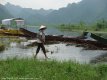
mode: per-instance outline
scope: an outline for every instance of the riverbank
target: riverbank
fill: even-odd
[[[8,33],[13,34],[23,34],[20,30],[10,29],[8,30],[7,28],[6,30],[0,29],[0,34],[4,34]]]
[[[69,62],[71,61],[65,62],[61,62],[45,60],[41,61],[33,59],[21,59],[19,60],[15,58],[13,59],[8,59],[4,61],[2,59],[0,62],[0,74],[1,72],[0,76],[1,80],[5,79],[8,80],[17,80],[22,79],[27,80],[25,79],[32,80],[107,80],[107,65],[100,65],[102,64],[95,66],[94,66],[90,64],[81,64],[74,62]]]
[[[5,36],[12,36],[16,37],[14,36],[26,37],[26,36],[22,31],[13,29],[9,29],[3,30],[5,29],[0,29],[0,37]]]
[[[85,31],[97,34],[107,34],[107,31],[97,31],[91,30],[87,30]],[[67,29],[59,29],[62,31],[68,31],[72,32],[70,31],[74,32],[78,32],[82,33],[86,30],[84,30],[72,29],[73,30]]]

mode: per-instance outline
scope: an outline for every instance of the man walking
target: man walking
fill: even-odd
[[[40,48],[41,48],[45,56],[45,58],[48,58],[46,54],[46,51],[44,46],[45,40],[45,35],[44,31],[46,28],[46,26],[41,25],[39,29],[39,32],[37,36],[37,46],[38,44],[35,57],[36,59],[38,52],[39,54]]]

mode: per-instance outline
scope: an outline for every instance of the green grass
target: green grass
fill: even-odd
[[[85,31],[97,33],[107,33],[107,26],[106,28],[107,24],[107,21],[103,22],[105,21],[102,21],[92,24],[79,23],[77,24],[62,24],[58,26],[57,27],[57,28],[63,31],[77,31],[81,32]]]
[[[9,80],[8,79],[12,80],[10,79],[16,80],[14,79],[18,80],[22,78],[23,79],[24,77],[24,80],[28,79],[28,80],[32,79],[30,80],[107,80],[107,65],[100,65],[94,66],[90,64],[81,64],[69,61],[70,62],[65,62],[49,61],[45,61],[47,60],[42,61],[31,59],[21,59],[19,60],[15,58],[16,59],[8,59],[4,61],[2,59],[0,62],[0,79],[5,79]]]

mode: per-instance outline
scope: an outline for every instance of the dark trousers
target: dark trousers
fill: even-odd
[[[40,47],[45,55],[46,53],[46,51],[43,43],[37,43],[38,47],[37,46],[36,54],[40,51]]]

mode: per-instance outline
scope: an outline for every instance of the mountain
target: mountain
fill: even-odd
[[[39,10],[34,10],[31,8],[21,8],[23,7],[13,5],[9,3],[8,2],[5,6],[10,13],[15,17],[20,17],[25,19],[27,24],[36,24],[45,23],[46,22],[45,17],[47,15],[53,11],[52,9],[48,10],[41,9]]]
[[[88,23],[94,23],[95,21],[104,18],[102,19],[107,19],[107,9],[106,11],[107,7],[107,0],[82,0],[82,1],[78,3],[68,4],[67,7],[61,8],[58,10],[43,10],[45,9],[36,10],[29,8],[21,8],[20,6],[16,6],[9,3],[8,2],[5,6],[6,8],[11,14],[12,15],[15,17],[20,17],[24,18],[27,24],[38,24],[36,25],[41,24],[55,24],[70,23],[78,23],[82,21]]]
[[[76,4],[77,3],[69,4],[67,7],[63,8],[62,8],[56,11],[54,11],[47,16],[50,22],[51,24],[51,22],[58,23],[77,23],[81,21],[88,23],[92,23],[96,21],[97,20],[104,18],[107,19],[107,9],[106,11],[107,7],[107,0],[84,0],[80,2]]]
[[[0,22],[1,24],[1,20],[7,18],[11,18],[12,16],[4,6],[0,4]]]

